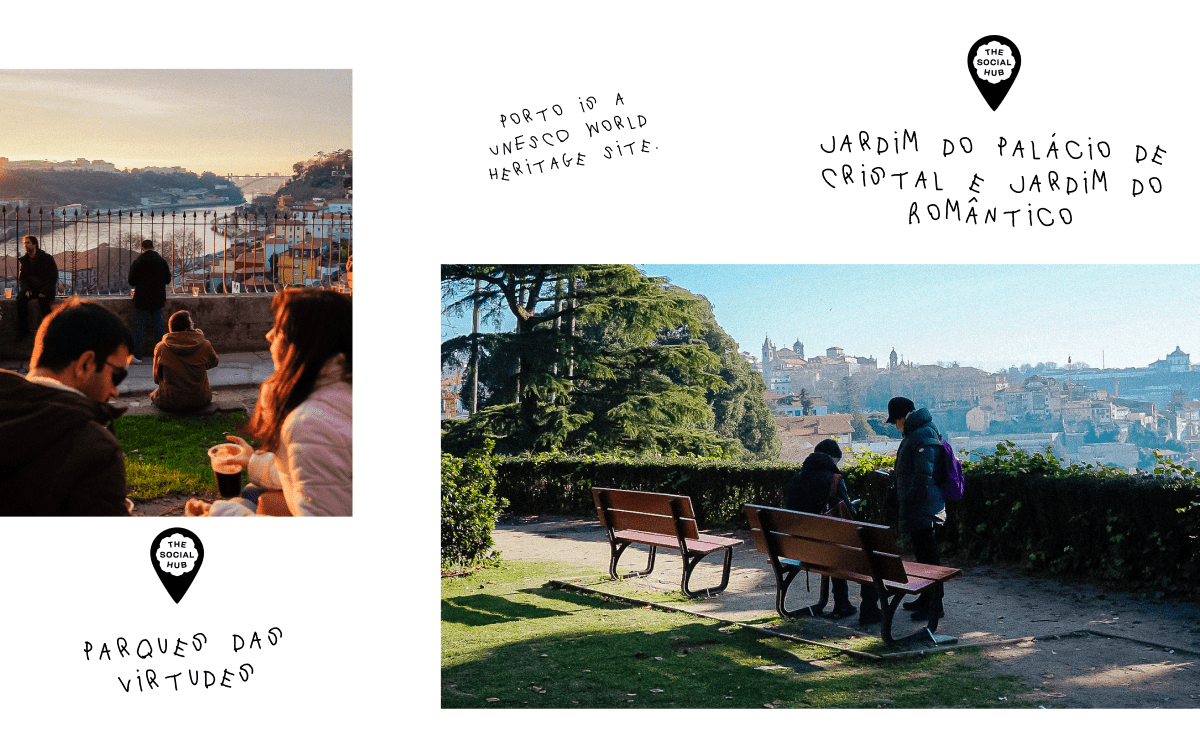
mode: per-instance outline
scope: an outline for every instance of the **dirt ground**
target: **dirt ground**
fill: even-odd
[[[1024,677],[1030,687],[1028,696],[1048,708],[1200,708],[1200,607],[1189,603],[1105,589],[1092,584],[1032,577],[998,566],[964,567],[962,576],[946,583],[944,604],[947,616],[940,622],[937,633],[958,638],[953,647],[980,646],[995,670]],[[505,519],[494,532],[495,545],[507,560],[554,560],[607,570],[610,549],[596,520],[539,517]],[[719,596],[682,605],[690,611],[735,620],[751,620],[774,614],[775,582],[766,557],[756,551],[747,533],[734,535],[746,542],[735,550],[729,588]],[[678,591],[682,569],[678,554],[663,550],[651,575],[625,581],[633,598],[642,590]],[[854,617],[839,621],[821,620],[818,629],[831,638],[859,633],[878,635],[879,625],[859,629]],[[693,589],[720,579],[719,555],[716,564],[702,562],[693,577]],[[621,559],[622,571],[644,567],[645,549],[633,547]],[[798,581],[789,593],[789,608],[818,597]],[[915,625],[899,612],[892,631],[898,636]],[[857,587],[851,586],[851,601],[857,603]],[[957,566],[952,559],[942,564]]]
[[[172,495],[145,501],[134,501],[134,516],[153,517],[160,517],[183,516],[185,502],[192,497],[199,497],[210,500],[214,499],[189,493],[185,495]]]

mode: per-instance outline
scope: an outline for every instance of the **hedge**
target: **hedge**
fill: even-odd
[[[472,449],[463,460],[443,452],[441,458],[441,568],[446,569],[498,563],[498,554],[491,551],[493,543],[491,535],[499,512],[507,505],[503,492],[496,493],[498,458],[491,453],[495,445],[489,439],[484,449]]]
[[[1170,462],[1160,476],[1129,476],[1112,469],[1061,465],[1052,454],[1029,454],[1016,450],[1002,450],[994,457],[964,464],[966,488],[963,498],[947,508],[947,522],[940,536],[946,551],[972,563],[1019,563],[1032,572],[1084,574],[1090,578],[1148,587],[1156,592],[1200,594],[1200,489],[1195,475],[1173,471]],[[497,466],[497,493],[510,499],[512,513],[594,516],[592,486],[663,492],[690,496],[702,529],[743,529],[747,526],[741,508],[744,502],[781,507],[785,482],[798,466],[784,463],[743,463],[682,457],[644,458],[546,454],[503,458]],[[895,526],[899,511],[889,497],[890,479],[874,471],[887,460],[877,456],[865,465],[843,469],[851,496],[863,499],[861,510],[863,520]]]

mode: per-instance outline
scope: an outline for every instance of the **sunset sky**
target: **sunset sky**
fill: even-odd
[[[119,169],[149,166],[181,166],[196,172],[212,171],[218,174],[292,173],[292,165],[319,152],[351,147],[351,70],[0,70],[0,134],[0,155],[13,160],[33,159],[72,160],[81,157],[112,162]]]

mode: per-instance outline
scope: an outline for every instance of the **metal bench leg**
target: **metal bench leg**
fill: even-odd
[[[797,567],[789,566],[785,569],[781,566],[776,566],[777,592],[776,610],[784,617],[816,617],[821,615],[828,601],[829,591],[829,578],[821,575],[820,596],[816,604],[792,610],[787,610],[785,604],[788,589],[801,569]]]
[[[649,549],[648,562],[646,569],[621,575],[617,573],[617,566],[620,556],[631,543],[627,542],[617,543],[610,540],[610,545],[612,552],[610,560],[610,577],[614,579],[645,576],[651,573],[654,567],[655,561],[656,547],[651,545]]]
[[[732,546],[725,549],[722,578],[719,586],[707,588],[697,592],[691,591],[688,586],[690,577],[696,566],[708,553],[702,554],[689,553],[685,559],[681,586],[684,594],[693,598],[703,595],[710,596],[718,594],[724,590],[728,585],[731,567],[732,555]]]
[[[958,639],[954,637],[935,635],[938,622],[936,607],[935,607],[927,624],[915,632],[898,639],[892,637],[891,630],[894,615],[901,601],[905,597],[905,592],[898,592],[883,598],[884,605],[883,620],[881,626],[881,636],[888,647],[906,646],[911,643],[921,643],[932,646],[942,646],[956,643]],[[936,597],[933,601],[940,601],[942,583],[935,584],[935,589],[931,594]]]

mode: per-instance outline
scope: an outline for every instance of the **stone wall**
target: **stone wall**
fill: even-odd
[[[218,353],[264,351],[269,347],[264,335],[272,328],[273,319],[270,308],[273,294],[220,294],[195,297],[188,295],[168,295],[163,314],[164,331],[170,315],[183,308],[191,312],[195,325],[201,328]],[[20,342],[15,342],[17,327],[16,300],[0,298],[0,361],[27,361],[31,355],[36,327],[40,324],[42,315],[35,301],[29,304],[31,335]],[[135,320],[132,297],[86,297],[87,301],[98,303],[113,311],[132,329]],[[153,343],[146,343],[143,356],[149,358],[153,352]]]

